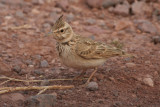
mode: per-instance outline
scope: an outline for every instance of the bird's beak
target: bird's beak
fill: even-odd
[[[49,32],[44,36],[49,36],[53,34],[53,32],[51,31]]]

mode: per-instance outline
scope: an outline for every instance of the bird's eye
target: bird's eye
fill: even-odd
[[[59,31],[64,32],[64,30],[62,29]]]

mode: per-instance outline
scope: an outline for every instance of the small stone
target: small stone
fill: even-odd
[[[45,80],[41,82],[41,86],[45,86],[49,85],[50,82],[47,80]]]
[[[33,65],[28,65],[28,67],[33,68],[35,66]]]
[[[44,4],[44,0],[32,0],[32,3],[35,5]]]
[[[131,68],[136,66],[136,64],[134,63],[126,63],[126,67]]]
[[[152,7],[151,7],[146,3],[143,1],[135,1],[132,5],[131,7],[132,13],[137,15],[141,15],[145,13],[145,16],[147,14],[151,15],[152,13],[152,9],[153,11]]]
[[[109,80],[115,82],[115,79],[113,77],[109,77]]]
[[[16,73],[20,73],[21,71],[21,67],[17,65],[12,68],[14,72],[15,71]]]
[[[24,62],[28,65],[33,65],[33,64],[32,60],[29,59]]]
[[[92,8],[100,8],[102,3],[102,0],[86,0],[87,5]]]
[[[17,36],[19,35],[15,34],[10,35],[14,38],[19,37]]]
[[[103,80],[104,79],[104,75],[102,74],[100,74],[96,76],[98,80]]]
[[[16,17],[20,18],[24,18],[24,13],[23,12],[19,10],[20,11],[16,11],[15,16],[16,14]]]
[[[131,22],[130,21],[126,19],[121,19],[123,20],[120,20],[116,22],[115,23],[115,30],[120,31],[118,30],[122,30],[130,26],[131,24]]]
[[[37,59],[35,60],[39,60],[43,57],[40,55],[34,55],[33,58]]]
[[[68,0],[58,0],[56,4],[56,7],[60,7],[63,11],[67,11],[67,10],[69,6]]]
[[[160,36],[154,36],[152,37],[152,41],[155,45],[156,44],[160,43]]]
[[[24,69],[20,69],[22,70],[18,73],[21,75],[27,74],[28,72]]]
[[[12,93],[11,96],[11,100],[15,102],[18,101],[24,101],[25,99],[25,97],[20,93]]]
[[[157,28],[154,26],[156,25],[154,25],[150,22],[146,20],[147,21],[143,21],[143,22],[138,24],[137,28],[143,32],[155,34],[157,33]]]
[[[45,28],[50,28],[52,26],[48,23],[44,23],[43,26]]]
[[[150,77],[147,77],[143,79],[144,84],[149,85],[147,86],[153,87],[154,86],[154,82],[153,81]]]
[[[43,75],[44,73],[41,69],[37,69],[33,71],[35,74],[39,75]]]
[[[71,12],[70,14],[67,14],[66,18],[68,22],[70,22],[74,20],[74,16]]]
[[[89,82],[87,86],[87,89],[91,91],[95,91],[98,90],[98,84],[95,82]]]
[[[55,95],[51,94],[42,94],[40,95],[32,96],[25,101],[25,106],[28,107],[54,107],[56,103],[56,99],[57,99]]]
[[[103,0],[102,5],[104,8],[109,8],[107,7],[116,6],[114,5],[118,4],[124,0]]]
[[[94,19],[90,19],[92,18],[86,20],[86,22],[87,24],[92,25],[96,23],[96,20]]]
[[[14,5],[20,5],[24,4],[24,1],[22,0],[1,0],[1,3],[5,4]]]
[[[114,13],[125,16],[129,15],[129,13],[130,5],[126,3],[124,4],[118,4],[113,10]]]
[[[40,62],[40,67],[45,68],[43,67],[48,67],[49,65],[47,61],[45,60],[44,60]]]

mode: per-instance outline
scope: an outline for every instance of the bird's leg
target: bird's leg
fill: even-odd
[[[87,85],[89,83],[93,76],[97,71],[97,67],[96,67],[90,76],[85,84]]]
[[[77,80],[84,76],[86,72],[86,70],[83,70],[80,75],[77,76],[73,78],[73,80]]]

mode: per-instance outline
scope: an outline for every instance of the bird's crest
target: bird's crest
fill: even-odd
[[[61,28],[65,26],[65,21],[63,19],[63,15],[61,15],[57,20],[54,25],[53,28],[55,30]]]

